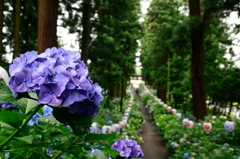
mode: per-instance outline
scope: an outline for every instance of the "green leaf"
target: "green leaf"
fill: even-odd
[[[52,125],[50,126],[58,130],[64,134],[64,135],[68,135],[72,132],[71,131],[63,126],[62,125],[62,124],[55,119],[54,116],[50,115],[52,116],[41,117],[43,118],[37,118],[37,120],[38,120],[45,123],[50,124]]]
[[[55,119],[53,115],[49,115],[51,116],[40,117],[42,118],[35,118],[38,120],[45,123],[49,123],[53,125],[61,125],[61,123]]]
[[[63,133],[63,134],[67,136],[68,135],[72,132],[69,130],[69,129],[62,126],[50,125],[53,127],[57,129]]]
[[[32,92],[31,92],[29,93],[28,93],[31,98],[38,100],[38,97],[36,93]]]
[[[95,152],[91,154],[90,154],[87,156],[91,159],[109,159],[109,156],[107,154],[109,153],[105,152],[105,153],[102,151],[98,152]]]
[[[26,116],[23,114],[17,113],[19,112],[11,111],[12,112],[8,111],[3,111],[1,112],[0,113],[0,122],[3,122],[8,124],[12,126],[16,125],[15,124],[20,122],[24,120],[22,119],[25,119]]]
[[[100,109],[102,109],[105,104],[107,100],[108,96],[105,96],[103,100],[100,105]]]
[[[107,154],[113,157],[113,158],[117,158],[115,157],[117,156],[121,153],[119,151],[113,150],[109,148],[98,148],[98,149]]]
[[[13,103],[15,100],[16,102],[16,100],[13,95],[9,88],[5,83],[4,80],[0,79],[0,89],[1,87],[0,92],[0,101],[3,102],[9,102]]]
[[[17,105],[20,107],[23,112],[25,112],[26,115],[28,112],[29,112],[38,105],[38,101],[31,99],[26,98],[22,98],[17,101]]]
[[[12,126],[4,122],[1,122],[0,120],[0,127],[3,128],[5,129],[3,130],[8,130],[15,131],[17,129]]]
[[[99,112],[101,111],[101,110],[104,106],[107,100],[108,96],[105,96],[102,102],[101,101]],[[100,115],[98,115],[97,118],[93,119],[93,122],[98,122],[101,118],[102,120],[102,116]]]
[[[25,142],[29,144],[32,144],[33,139],[34,139],[32,135],[28,135],[30,136],[16,137],[15,137],[17,140]]]
[[[105,141],[112,142],[117,138],[116,134],[89,134],[85,136],[84,142],[88,142],[99,141]]]

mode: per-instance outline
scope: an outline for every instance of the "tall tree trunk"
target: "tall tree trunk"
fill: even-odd
[[[89,48],[90,36],[90,23],[91,7],[90,0],[84,0],[82,4],[83,4],[83,9],[82,26],[83,28],[82,33],[81,50],[81,59],[84,60],[85,64],[87,64]]]
[[[123,91],[124,87],[124,80],[122,77],[121,82],[121,95],[120,99],[121,97],[120,102],[120,112],[122,112],[123,106],[123,99],[124,89]]]
[[[204,118],[207,114],[206,99],[206,95],[204,81],[204,48],[203,29],[203,25],[201,19],[200,0],[189,0],[190,19],[192,24],[191,29],[191,41],[192,47],[191,68],[191,73],[192,89],[192,93],[193,109],[194,115],[197,119],[204,119]]]
[[[170,53],[168,53],[168,72],[167,77],[168,75],[167,86],[167,101],[171,101],[170,87]]]
[[[127,84],[127,80],[124,80],[124,83],[123,94],[124,98],[126,95]]]
[[[157,86],[157,90],[156,95],[159,99],[160,97],[160,93],[161,95],[160,90],[160,83],[158,82]]]
[[[160,98],[165,104],[167,102],[166,98],[167,94],[166,90],[165,86],[166,88],[166,83],[165,85],[162,81],[160,84]]]
[[[233,102],[230,102],[230,106],[228,114],[228,117],[230,117],[233,105]]]
[[[57,27],[57,20],[58,4],[58,0],[38,0],[38,52],[39,54],[45,51],[45,49],[53,47],[57,47],[57,33],[56,35]]]
[[[114,96],[112,97],[117,98],[118,96],[118,85],[116,83],[114,86]]]
[[[20,53],[19,51],[20,37],[19,33],[20,27],[20,6],[21,8],[20,4],[20,0],[14,0],[14,47],[13,60],[16,57],[18,57]]]
[[[2,32],[3,26],[3,14],[4,4],[4,0],[0,0],[0,66],[3,66],[3,42],[2,44],[3,36],[3,30]]]

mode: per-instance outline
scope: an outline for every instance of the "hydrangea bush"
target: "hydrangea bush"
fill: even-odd
[[[91,80],[88,74],[88,68],[81,59],[79,53],[73,53],[62,48],[50,48],[38,55],[36,51],[26,52],[15,59],[9,68],[10,78],[8,87],[1,78],[0,81],[0,158],[84,158],[91,158],[92,149],[92,145],[103,144],[99,149],[106,157],[110,156],[115,157],[119,155],[119,152],[111,149],[111,145],[117,138],[117,134],[90,134],[89,131],[92,123],[98,115],[100,107],[104,105],[105,100],[101,92],[101,87],[96,83]]]
[[[240,158],[239,136],[240,132],[240,120],[236,119],[233,120],[236,125],[234,131],[227,131],[228,129],[232,130],[226,118],[218,117],[207,117],[205,121],[200,121],[196,123],[192,128],[188,128],[187,126],[183,126],[182,122],[184,118],[191,120],[195,120],[189,111],[179,119],[174,115],[168,111],[151,97],[147,92],[143,96],[143,101],[147,106],[154,118],[155,125],[158,132],[164,137],[166,145],[171,153],[171,158],[198,159],[206,158],[213,159],[224,159],[226,158],[231,159],[235,159]],[[211,123],[212,125],[211,131],[204,130],[204,123]],[[208,153],[212,151],[214,153]]]
[[[95,85],[88,75],[88,69],[84,62],[80,58],[80,54],[78,53],[75,54],[70,51],[66,50],[62,48],[52,48],[46,50],[43,54],[38,55],[36,51],[27,52],[19,57],[13,60],[13,64],[10,65],[9,70],[10,76],[9,86],[15,97],[17,97],[19,93],[24,93],[35,92],[37,95],[39,104],[47,104],[51,106],[60,106],[64,107],[69,106],[69,112],[73,114],[77,113],[80,115],[91,115],[93,119],[97,116],[100,104],[103,99],[101,92],[101,88],[96,82]]]

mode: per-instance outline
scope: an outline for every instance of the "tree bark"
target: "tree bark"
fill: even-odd
[[[191,26],[191,43],[192,47],[191,68],[191,73],[192,89],[192,93],[193,109],[194,115],[197,119],[204,119],[204,118],[207,114],[206,100],[206,96],[204,80],[204,47],[203,28],[203,24],[201,20],[200,0],[189,0],[190,20],[197,20],[193,22],[190,22],[195,24]],[[195,23],[200,23],[198,24]]]
[[[124,88],[124,80],[122,77],[121,82],[121,95],[120,99],[121,97],[120,104],[120,112],[122,112],[123,108],[123,102]]]
[[[83,4],[83,9],[82,26],[83,28],[82,33],[81,50],[81,59],[84,60],[85,64],[87,64],[89,48],[90,36],[90,23],[91,7],[90,0],[84,0],[82,4]]]
[[[58,4],[58,0],[38,0],[38,52],[39,54],[43,52],[48,48],[55,47],[57,47],[57,33],[56,35],[57,27],[57,20]]]
[[[3,33],[2,28],[3,30],[3,14],[4,4],[4,0],[0,0],[0,66],[4,65],[3,64],[3,41],[2,43],[3,37]]]
[[[20,0],[14,0],[14,48],[13,59],[19,56],[20,52],[19,51],[20,37],[19,33],[20,29],[20,6],[21,8],[20,4]]]
[[[169,101],[170,103],[171,99],[170,88],[170,53],[168,53],[168,64],[167,62],[168,66],[168,71],[167,78],[168,76],[167,85],[167,101]]]
[[[160,98],[165,104],[167,101],[167,96],[166,87],[165,89],[166,85],[166,83],[165,85],[162,81],[160,84]]]
[[[234,102],[230,102],[230,109],[229,107],[228,117],[230,117],[232,111],[233,103]]]
[[[159,99],[160,97],[159,84],[159,82],[156,87],[157,93],[156,91],[156,95]]]

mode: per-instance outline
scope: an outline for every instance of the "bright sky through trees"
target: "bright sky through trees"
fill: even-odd
[[[70,34],[67,28],[64,28],[60,26],[62,22],[61,20],[58,20],[57,34],[59,38],[60,44],[63,45],[64,48],[68,50],[76,51],[76,52],[80,50],[79,48],[79,44],[77,34],[78,33]],[[237,61],[236,62],[236,63],[239,67],[240,65],[240,60],[237,59],[240,59],[240,43],[239,45],[240,34],[232,34],[232,38],[236,40],[233,41],[235,46],[233,48],[234,52],[238,55],[231,60]],[[230,15],[230,17],[226,19],[227,23],[232,26],[233,29],[234,25],[234,24],[238,24],[240,23],[239,20],[237,13],[238,12],[232,12]],[[141,22],[145,21],[144,20],[144,16],[147,12],[147,10],[150,4],[151,0],[142,0],[141,3],[141,11],[143,15],[142,16],[139,20]],[[11,63],[12,59],[12,54],[7,54],[7,58]],[[140,61],[138,60],[136,60],[136,66],[141,66]],[[230,58],[230,54],[226,54],[225,56],[226,58]],[[140,56],[140,52],[138,51],[136,54],[136,56]]]

